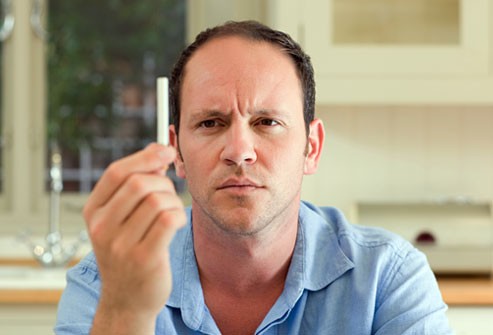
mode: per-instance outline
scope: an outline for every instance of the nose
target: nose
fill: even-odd
[[[255,163],[257,159],[256,149],[254,143],[254,136],[253,131],[248,125],[237,125],[235,126],[231,126],[227,131],[225,138],[225,142],[223,150],[221,154],[221,160],[225,162],[229,165],[249,165]]]

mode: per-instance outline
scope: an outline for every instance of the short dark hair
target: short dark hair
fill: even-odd
[[[180,109],[181,89],[182,83],[185,73],[185,67],[191,57],[199,48],[212,39],[221,37],[236,36],[242,37],[256,41],[267,42],[279,47],[281,51],[290,57],[294,61],[301,84],[304,102],[303,103],[303,110],[306,133],[309,134],[309,125],[314,118],[315,102],[315,89],[314,72],[310,58],[294,40],[286,33],[272,29],[267,26],[255,21],[243,21],[239,22],[229,21],[224,24],[210,28],[198,34],[194,42],[189,45],[181,54],[172,71],[170,81],[170,107],[172,122],[175,126],[175,130],[178,135],[180,123]]]

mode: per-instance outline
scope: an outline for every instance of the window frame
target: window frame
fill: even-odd
[[[2,65],[3,95],[2,116],[3,120],[2,139],[4,145],[2,149],[3,177],[4,187],[0,195],[0,233],[17,234],[25,230],[38,234],[47,233],[49,217],[49,192],[44,191],[45,175],[46,139],[45,135],[46,97],[46,44],[32,29],[30,20],[31,12],[31,1],[17,1],[12,3],[12,12],[15,18],[15,27],[10,37],[2,43]],[[60,212],[64,232],[76,232],[84,228],[80,210],[88,196],[83,194],[72,195],[68,194],[62,196]]]

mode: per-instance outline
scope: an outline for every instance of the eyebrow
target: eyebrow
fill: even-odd
[[[192,114],[189,121],[192,124],[211,118],[219,118],[217,117],[224,118],[228,118],[230,113],[226,113],[219,110],[202,110],[202,111]]]
[[[231,112],[224,112],[220,110],[214,109],[209,110],[204,110],[197,112],[190,116],[189,120],[190,124],[194,124],[210,118],[221,118],[227,120],[231,118]],[[261,109],[249,114],[253,116],[269,116],[278,117],[282,116],[285,118],[289,118],[288,116],[276,110],[270,109]]]

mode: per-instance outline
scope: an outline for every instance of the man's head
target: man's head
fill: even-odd
[[[266,26],[254,21],[245,21],[241,22],[230,22],[204,31],[197,36],[194,42],[183,51],[172,72],[170,83],[170,88],[171,94],[170,99],[172,122],[174,123],[176,133],[179,133],[180,121],[180,113],[181,93],[183,80],[186,73],[186,65],[195,52],[208,42],[214,39],[222,37],[235,36],[242,37],[253,41],[266,42],[278,47],[284,53],[290,57],[295,65],[302,89],[303,97],[303,108],[305,127],[306,132],[308,136],[310,122],[314,119],[315,101],[315,90],[314,73],[310,58],[290,36],[282,32],[274,30]]]
[[[175,92],[175,105],[180,107],[179,122],[179,135],[177,119],[170,127],[170,142],[179,152],[174,164],[177,176],[187,179],[188,190],[192,198],[193,218],[196,224],[240,237],[256,235],[279,230],[288,222],[296,224],[303,176],[315,173],[321,153],[324,135],[322,122],[311,115],[308,126],[305,120],[305,95],[302,82],[299,68],[287,48],[298,50],[293,43],[288,47],[248,35],[249,30],[239,27],[252,25],[274,39],[275,36],[286,36],[254,23],[232,23],[235,33],[216,33],[186,57],[186,62],[182,59],[181,74],[173,77],[172,86],[179,89],[179,93]],[[311,75],[311,67],[307,61],[308,67]]]

